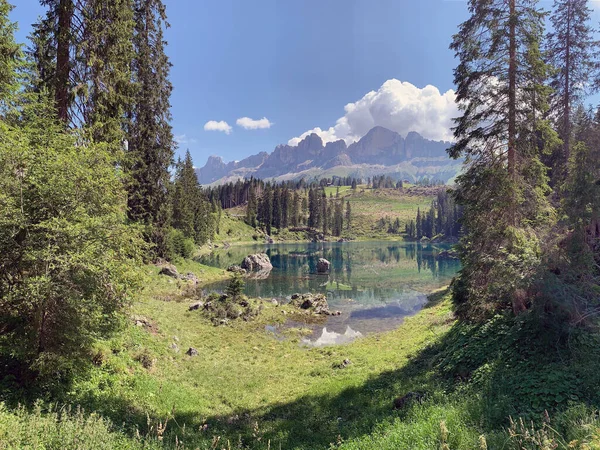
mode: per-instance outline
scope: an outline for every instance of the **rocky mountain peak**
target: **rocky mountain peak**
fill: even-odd
[[[285,176],[285,179],[308,177],[331,176],[338,173],[361,177],[391,173],[395,176],[413,180],[425,175],[431,178],[446,180],[456,175],[460,162],[454,162],[447,157],[446,150],[450,143],[433,141],[423,138],[418,132],[410,132],[404,139],[400,134],[381,126],[375,126],[358,141],[348,146],[344,140],[329,142],[325,145],[321,137],[315,133],[311,133],[299,142],[297,146],[278,145],[271,154],[264,152],[250,156],[239,162],[224,163],[221,157],[211,156],[204,167],[197,170],[198,178],[202,184],[253,176],[258,178],[269,179]]]

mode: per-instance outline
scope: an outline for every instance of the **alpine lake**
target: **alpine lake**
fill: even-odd
[[[289,301],[294,293],[325,293],[331,311],[340,311],[341,315],[327,316],[325,324],[302,324],[303,327],[310,327],[312,332],[302,340],[302,344],[308,346],[320,346],[342,344],[366,335],[390,330],[399,326],[405,317],[415,314],[426,304],[428,294],[449,284],[460,267],[460,262],[447,254],[452,245],[397,241],[288,243],[241,245],[216,249],[211,254],[201,257],[199,261],[204,264],[225,269],[231,265],[239,265],[246,256],[255,253],[267,253],[274,268],[269,272],[250,274],[245,278],[245,293],[250,297],[277,300],[284,303]],[[329,274],[318,274],[316,266],[319,258],[326,258],[331,264]],[[266,331],[278,336],[281,327],[291,327],[299,325],[289,320],[286,324],[267,326]],[[228,284],[224,281],[207,286],[208,291],[222,292]]]

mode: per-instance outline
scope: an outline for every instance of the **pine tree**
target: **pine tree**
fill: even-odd
[[[344,211],[344,206],[343,201],[335,201],[335,210],[333,218],[333,234],[336,236],[341,236],[343,229]]]
[[[273,190],[273,203],[272,222],[272,226],[278,229],[282,228],[283,214],[282,191],[279,186],[275,186]]]
[[[328,206],[328,201],[326,193],[324,189],[320,192],[321,199],[320,203],[321,211],[320,215],[321,217],[321,224],[323,235],[327,235],[328,231],[330,228],[330,210]]]
[[[127,132],[128,150],[126,169],[130,179],[128,203],[130,218],[147,226],[146,236],[155,246],[155,252],[158,257],[166,254],[166,231],[170,222],[168,203],[169,169],[172,163],[175,146],[171,127],[170,98],[172,86],[168,78],[171,65],[165,53],[165,43],[162,30],[167,26],[165,8],[161,0],[135,0],[134,5],[135,32],[133,41],[136,56],[133,62],[133,71],[134,79],[138,87]]]
[[[320,226],[321,222],[322,207],[321,206],[321,198],[317,189],[310,188],[308,198],[308,226],[312,228],[317,228]]]
[[[41,0],[42,4],[47,7],[46,16],[35,25],[29,52],[36,64],[38,75],[33,87],[36,92],[47,92],[54,100],[58,118],[67,126],[75,127],[94,126],[94,140],[111,143],[114,152],[120,150],[123,137],[125,114],[130,111],[134,89],[130,70],[133,57],[133,9],[132,0],[116,0],[109,2],[102,0]]]
[[[292,226],[295,227],[299,226],[300,221],[300,217],[301,201],[299,192],[295,191],[293,195],[290,216],[290,221]]]
[[[258,216],[259,221],[266,229],[266,234],[271,235],[271,230],[273,219],[273,191],[271,186],[268,182],[259,203]]]
[[[555,253],[550,255],[551,269],[547,274],[546,285],[556,286],[558,281],[559,288],[551,291],[551,299],[554,305],[567,312],[569,318],[579,320],[597,309],[598,301],[598,288],[600,284],[600,149],[600,121],[592,113],[579,106],[573,116],[573,139],[574,143],[569,162],[569,169],[563,186],[562,203],[563,220],[559,223],[561,232],[559,236],[561,244],[555,247]]]

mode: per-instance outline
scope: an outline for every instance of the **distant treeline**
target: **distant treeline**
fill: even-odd
[[[416,219],[411,221],[405,225],[405,232],[408,237],[414,239],[422,239],[424,236],[430,239],[438,235],[443,235],[444,238],[458,238],[461,230],[462,207],[456,203],[452,195],[444,190],[439,190],[437,197],[432,203],[430,209],[426,212],[418,209]]]
[[[261,179],[252,177],[248,179],[242,179],[217,186],[205,188],[206,196],[213,202],[218,202],[224,210],[245,204],[249,202],[251,189],[260,197],[268,184],[272,187],[278,187],[287,189],[291,191],[321,188],[329,186],[351,186],[354,190],[359,185],[363,183],[363,179],[350,177],[340,177],[324,178],[317,181],[313,181],[309,182],[304,179],[296,181],[272,182],[267,182]]]

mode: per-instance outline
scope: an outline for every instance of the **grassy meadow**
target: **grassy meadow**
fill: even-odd
[[[292,317],[299,323],[305,319],[289,308],[261,301],[261,315],[249,321],[236,320],[225,326],[216,326],[199,311],[187,311],[196,294],[188,284],[158,274],[158,267],[147,266],[144,293],[132,307],[130,320],[118,337],[98,343],[92,356],[95,365],[86,379],[76,382],[63,396],[63,403],[28,403],[18,396],[0,406],[0,448],[93,449],[124,448],[220,449],[241,448],[264,449],[313,449],[324,448],[367,449],[503,449],[600,448],[600,422],[592,407],[599,399],[594,361],[600,361],[597,338],[583,333],[568,343],[554,342],[555,350],[539,354],[539,349],[554,340],[556,333],[530,328],[538,326],[527,320],[500,317],[486,328],[456,323],[446,290],[435,292],[426,307],[394,331],[368,336],[346,345],[308,349],[298,344],[305,331],[301,325],[287,329],[282,336],[275,336],[264,328]],[[230,276],[226,272],[190,261],[179,261],[179,272],[193,271],[204,284]],[[394,411],[393,401],[411,391],[424,394],[421,400]],[[562,394],[573,379],[580,379],[578,396]],[[519,333],[540,337],[537,342],[519,342]],[[198,350],[198,356],[187,356],[189,346]],[[551,422],[543,419],[549,406]],[[501,337],[514,336],[508,344]],[[133,324],[142,317],[144,326]],[[546,440],[548,446],[534,444]]]

